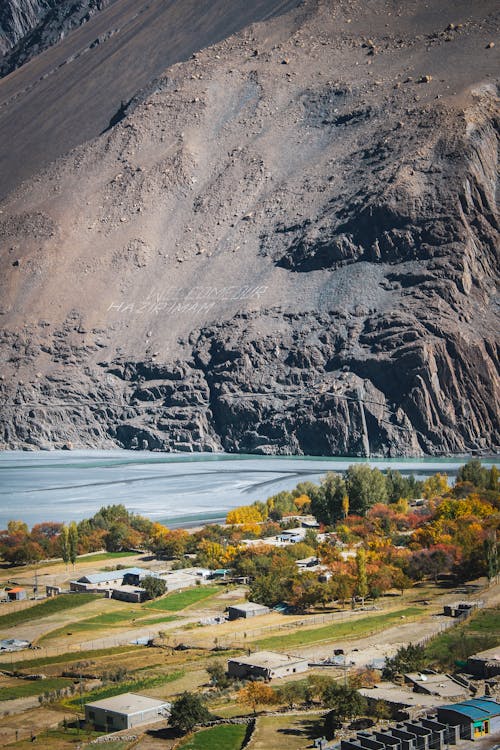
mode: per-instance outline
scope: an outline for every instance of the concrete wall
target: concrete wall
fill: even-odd
[[[155,708],[150,709],[137,713],[127,715],[100,708],[94,708],[85,706],[85,717],[87,721],[93,724],[97,727],[107,730],[114,731],[121,729],[127,729],[148,722],[153,722],[161,716],[159,709]]]

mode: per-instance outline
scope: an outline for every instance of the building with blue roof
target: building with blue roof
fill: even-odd
[[[462,739],[475,740],[500,732],[500,703],[491,698],[482,697],[442,706],[437,709],[438,721],[448,725],[460,725],[460,735]]]

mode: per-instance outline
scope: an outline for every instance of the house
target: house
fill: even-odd
[[[442,706],[437,709],[438,720],[444,723],[458,725],[460,726],[460,735],[462,739],[474,741],[486,736],[500,732],[500,703],[490,698],[476,698],[458,703]]]
[[[270,608],[260,604],[252,602],[246,602],[238,605],[232,605],[228,607],[228,614],[229,620],[234,620],[238,618],[248,618],[270,613]]]
[[[210,570],[209,575],[214,579],[225,580],[231,573],[231,569],[224,569],[220,568],[222,569],[217,569],[212,572]]]
[[[168,702],[133,693],[126,693],[112,697],[85,704],[85,718],[86,722],[100,729],[111,732],[131,728],[139,724],[150,723],[168,718],[170,714],[171,704]]]
[[[16,587],[11,587],[7,588],[7,596],[9,601],[19,601],[27,599],[27,594],[24,588],[18,586],[14,586]]]
[[[147,569],[137,568],[124,569],[123,572],[122,585],[127,586],[138,586],[143,579],[147,577],[160,578],[160,574],[156,572]]]
[[[278,542],[282,544],[293,544],[304,541],[306,533],[306,529],[302,527],[298,527],[296,528],[290,529],[282,531],[277,537]]]
[[[261,651],[247,656],[235,657],[228,661],[227,671],[230,676],[243,678],[250,677],[269,679],[282,677],[296,673],[306,672],[309,668],[308,661],[301,658],[268,651]]]
[[[477,677],[484,679],[500,675],[500,647],[496,647],[478,653],[469,657],[465,669],[469,673]]]
[[[123,585],[130,586],[128,585],[137,586],[146,576],[160,577],[159,574],[151,570],[134,567],[119,570],[88,574],[81,577],[75,581],[70,581],[70,590],[77,592],[100,592],[111,591],[115,588]]]
[[[314,567],[320,562],[316,556],[312,556],[296,560],[296,564],[299,569],[302,570]]]
[[[0,652],[10,652],[22,650],[29,647],[31,642],[14,638],[12,639],[4,639],[0,640]]]
[[[464,686],[450,676],[444,674],[434,673],[422,673],[408,673],[404,675],[405,682],[410,685],[416,693],[439,696],[442,700],[459,700],[469,697],[470,693]]]

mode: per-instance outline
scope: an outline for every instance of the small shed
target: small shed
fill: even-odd
[[[474,610],[478,608],[479,604],[480,603],[476,601],[472,602],[465,602],[461,601],[444,605],[443,611],[443,615],[455,618],[462,618],[468,616]]]
[[[271,611],[269,608],[260,604],[252,602],[246,602],[238,605],[232,605],[228,607],[228,614],[229,620],[234,620],[238,618],[247,618],[267,614]]]
[[[62,594],[63,590],[62,587],[55,585],[46,585],[45,589],[46,591],[46,595],[48,598],[52,598]]]
[[[307,660],[297,657],[279,653],[267,651],[262,651],[246,656],[236,657],[228,661],[228,667],[227,671],[230,676],[245,678],[250,677],[269,679],[282,677],[296,673],[301,673],[309,670],[309,664]]]
[[[438,721],[453,725],[460,725],[460,738],[468,740],[478,740],[486,736],[500,732],[500,703],[493,699],[487,698],[476,698],[443,706],[437,708]]]
[[[168,702],[133,693],[126,693],[112,697],[85,704],[85,720],[97,728],[107,731],[115,731],[131,728],[139,724],[150,723],[168,718],[170,714],[171,704]]]
[[[25,589],[19,586],[15,586],[17,587],[12,587],[7,589],[7,596],[9,601],[19,601],[27,599],[27,594]]]

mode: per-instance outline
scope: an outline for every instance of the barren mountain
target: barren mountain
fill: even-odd
[[[92,16],[115,1],[113,0],[45,0],[4,0],[0,8],[0,55],[5,55],[0,61],[0,77],[9,73],[41,52],[60,41],[68,32],[89,21]]]
[[[402,455],[496,449],[498,445],[498,225],[496,204],[498,131],[498,10],[494,0],[422,2],[418,0],[311,0],[291,10],[255,24],[154,75],[148,85],[125,96],[106,131],[83,144],[88,128],[95,133],[115,74],[119,83],[135,86],[139,51],[160,32],[153,17],[145,17],[140,39],[105,39],[93,72],[78,60],[57,105],[60,78],[42,78],[26,93],[15,88],[53,55],[65,55],[82,33],[124,3],[119,0],[62,41],[0,82],[0,129],[16,126],[16,110],[55,124],[58,108],[79,146],[7,194],[0,206],[3,440],[4,447],[94,446],[277,453]],[[36,127],[21,119],[18,142],[4,158],[13,166],[12,186],[32,169]],[[39,159],[44,164],[69,143],[52,137],[53,150]],[[87,91],[87,107],[71,115],[71,106]],[[99,102],[94,110],[94,81],[103,81]],[[22,164],[23,143],[31,161]],[[45,96],[47,110],[35,110]]]

